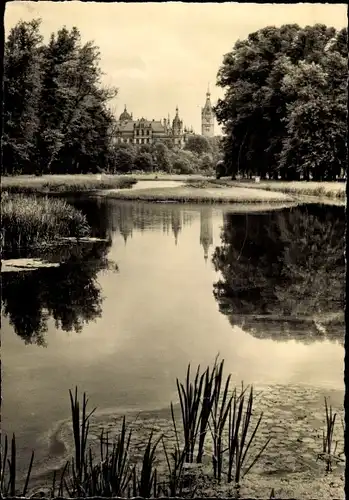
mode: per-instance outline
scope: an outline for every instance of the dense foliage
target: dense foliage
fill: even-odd
[[[255,175],[267,178],[330,180],[346,175],[347,161],[346,133],[347,127],[347,89],[348,67],[347,28],[337,31],[333,28],[318,24],[302,28],[297,25],[284,25],[279,28],[267,27],[250,34],[246,40],[237,41],[232,51],[225,56],[217,78],[217,84],[225,90],[224,98],[218,101],[215,111],[219,123],[223,125],[226,136],[224,143],[225,159],[230,174]]]
[[[127,173],[136,171],[151,172],[162,172],[180,174],[193,174],[198,173],[211,175],[214,171],[214,167],[216,163],[221,157],[221,141],[218,137],[208,138],[198,135],[190,136],[183,149],[177,148],[170,144],[163,141],[152,144],[147,144],[138,146],[130,144],[116,143],[112,148],[111,157],[109,165],[109,171],[113,173],[118,172]]]
[[[32,173],[74,173],[97,172],[99,166],[108,162],[110,143],[110,133],[113,117],[107,106],[108,100],[116,95],[115,89],[103,89],[100,82],[99,55],[97,48],[90,42],[82,45],[79,31],[75,27],[70,31],[64,27],[50,37],[49,43],[45,44],[39,30],[41,20],[33,20],[29,22],[20,21],[10,32],[5,44],[4,71],[4,120],[3,143],[3,170],[5,174]]]

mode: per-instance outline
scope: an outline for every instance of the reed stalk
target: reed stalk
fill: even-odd
[[[245,407],[245,391],[242,386],[242,390],[239,396],[234,390],[232,403],[229,410],[228,429],[228,468],[227,479],[230,483],[233,478],[233,465],[235,469],[234,479],[236,484],[239,484],[241,479],[249,472],[258,461],[272,438],[268,438],[260,450],[255,456],[248,467],[244,469],[244,465],[249,455],[251,445],[254,440],[263,417],[262,411],[254,428],[253,429],[251,419],[253,411],[253,404],[254,400],[253,391],[253,387],[251,386],[247,402],[246,410]],[[252,431],[248,437],[251,427]]]
[[[31,457],[27,471],[25,482],[22,491],[19,488],[17,484],[17,451],[15,434],[13,434],[11,441],[11,450],[9,458],[8,455],[8,438],[6,434],[4,445],[1,444],[0,453],[0,493],[1,497],[9,497],[21,496],[23,497],[27,495],[34,459],[34,451],[32,451]]]
[[[223,436],[224,430],[232,400],[232,396],[228,397],[231,375],[229,374],[225,382],[223,393],[222,390],[224,360],[222,360],[215,372],[214,380],[213,403],[211,411],[211,424],[210,426],[213,443],[213,450],[212,461],[215,480],[221,481],[223,465],[223,456],[224,452],[223,445]]]

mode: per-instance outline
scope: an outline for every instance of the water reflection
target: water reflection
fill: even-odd
[[[213,206],[185,206],[161,204],[137,203],[124,201],[120,203],[113,200],[104,200],[100,199],[94,200],[83,200],[75,201],[75,205],[85,213],[88,221],[93,229],[93,236],[112,239],[115,233],[121,234],[126,245],[128,240],[132,237],[134,231],[153,231],[157,232],[162,231],[163,235],[172,233],[176,246],[179,242],[182,230],[191,225],[199,216],[200,220],[200,244],[203,248],[203,258],[207,261],[210,248],[213,244]]]
[[[92,245],[66,246],[40,254],[40,257],[51,262],[64,262],[60,267],[44,268],[32,271],[2,273],[2,310],[4,315],[8,317],[15,332],[28,344],[47,345],[46,335],[48,328],[48,321],[50,317],[54,319],[55,327],[67,332],[73,331],[80,332],[85,324],[101,316],[102,312],[102,301],[101,290],[97,281],[97,273],[103,269],[115,267],[106,257],[111,242],[102,242]]]
[[[228,316],[232,325],[238,325],[256,337],[278,340],[297,339],[306,342],[327,338],[344,342],[344,242],[345,220],[343,207],[334,207],[309,205],[265,214],[224,214],[221,238],[221,245],[216,248],[212,259],[216,270],[221,273],[221,277],[214,285],[214,295],[219,305],[220,311]]]

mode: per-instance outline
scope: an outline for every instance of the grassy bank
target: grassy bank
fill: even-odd
[[[213,179],[209,181],[210,185],[229,187],[240,187],[256,189],[260,189],[266,191],[280,192],[303,197],[310,196],[320,198],[322,197],[327,198],[345,200],[346,196],[346,183],[342,182],[320,182],[292,181],[288,182],[284,181],[275,181],[271,180],[258,182],[243,180],[239,181],[235,181],[228,179],[221,179],[217,180]]]
[[[288,460],[287,445],[283,445],[281,450],[275,448],[273,442],[276,433],[270,432],[272,426],[256,406],[257,395],[252,387],[233,388],[231,384],[230,375],[224,376],[224,360],[202,371],[199,366],[193,373],[189,365],[184,381],[176,380],[179,405],[170,404],[169,421],[172,427],[164,431],[157,421],[154,426],[141,426],[146,436],[140,449],[134,440],[136,419],[126,424],[125,417],[111,427],[99,425],[97,433],[93,426],[95,409],[89,410],[86,393],[80,402],[76,389],[75,394],[70,391],[71,414],[70,433],[72,444],[71,457],[59,470],[55,470],[45,488],[38,488],[45,492],[47,497],[151,497],[180,497],[189,498],[206,496],[240,498],[247,480],[250,488],[248,497],[263,498],[276,498],[270,494],[276,478],[266,472],[274,469],[273,462],[283,457]],[[311,488],[299,487],[299,479],[292,468],[286,472],[292,476],[294,483],[290,483],[286,496],[277,494],[277,498],[301,497],[310,499],[315,490],[320,488],[323,499],[337,497],[341,479],[334,473],[343,463],[343,438],[337,447],[336,440],[343,430],[337,416],[325,399],[325,423],[322,439],[319,434],[319,450],[314,449],[314,456],[318,455],[317,474],[312,469]],[[31,476],[35,475],[35,457],[33,451],[27,474],[20,482],[16,481],[16,442],[14,436],[11,445],[5,440],[0,462],[1,490],[2,497],[32,493]],[[309,432],[300,439],[296,432],[292,437],[293,446],[301,455],[302,443],[307,439]],[[253,482],[249,481],[250,474],[256,467],[260,470]],[[300,395],[299,402],[302,408],[305,399]],[[329,473],[327,483],[320,479]],[[93,438],[97,440],[96,446],[91,445]],[[267,420],[267,427],[260,425]],[[276,432],[280,431],[280,420]]]
[[[138,201],[175,202],[180,203],[229,203],[233,204],[240,203],[275,203],[292,202],[293,198],[283,193],[270,192],[240,187],[229,187],[225,188],[217,186],[211,186],[206,183],[204,187],[193,185],[204,181],[191,181],[191,185],[167,188],[153,188],[138,190],[123,191],[110,193],[106,193],[106,196],[116,199],[124,199]]]
[[[32,196],[16,195],[3,193],[1,199],[2,231],[2,248],[5,252],[17,249],[27,249],[32,247],[43,246],[54,243],[58,239],[64,237],[80,237],[89,235],[90,229],[84,215],[61,199],[38,198]]]
[[[66,193],[72,193],[89,192],[103,189],[128,188],[137,182],[135,179],[126,176],[100,175],[87,174],[85,175],[54,175],[32,176],[7,176],[1,178],[1,185],[2,191],[6,191],[12,193],[35,194]]]

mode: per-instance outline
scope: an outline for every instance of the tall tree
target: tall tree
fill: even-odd
[[[38,18],[29,22],[19,22],[15,27],[11,29],[4,50],[4,103],[3,164],[4,172],[9,174],[17,172],[29,173],[31,169],[35,148],[35,137],[39,126],[38,117],[38,110],[40,106],[41,78],[41,55],[40,50],[42,39],[39,30],[41,22]]]
[[[246,40],[237,42],[231,52],[225,56],[217,78],[218,85],[225,89],[224,99],[219,100],[215,110],[219,124],[223,125],[225,133],[224,144],[225,160],[233,177],[238,172],[248,175],[272,176],[277,178],[280,174],[286,178],[298,178],[302,170],[302,163],[307,162],[306,170],[323,170],[329,157],[338,158],[341,165],[345,163],[342,144],[345,139],[345,128],[343,120],[343,103],[346,99],[346,80],[343,61],[347,53],[344,41],[346,37],[345,30],[338,33],[334,28],[318,25],[301,28],[297,25],[285,25],[279,28],[268,27],[251,34]],[[306,157],[297,149],[299,145],[297,137],[308,137],[302,142],[312,142],[312,153]],[[319,126],[324,114],[326,126],[322,127],[322,139],[315,139],[310,132]],[[333,159],[327,170],[331,170],[331,174],[322,172],[321,178],[334,178],[337,173]],[[334,123],[329,117],[334,114],[340,122],[339,130],[335,131]],[[324,157],[319,166],[315,160],[321,153]],[[301,80],[309,73],[311,81]],[[310,124],[305,134],[305,123]],[[304,95],[306,87],[308,100]],[[309,118],[314,117],[311,126]]]

